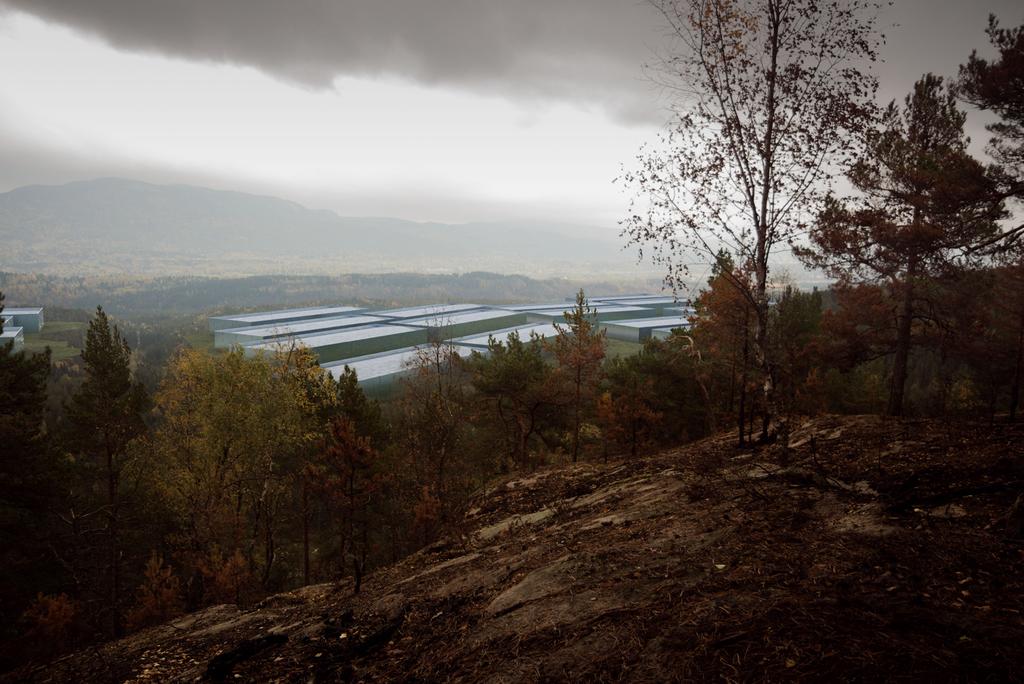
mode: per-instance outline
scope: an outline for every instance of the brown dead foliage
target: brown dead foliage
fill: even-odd
[[[824,417],[795,426],[788,451],[778,445],[739,451],[727,434],[642,460],[547,470],[498,483],[479,495],[461,527],[444,541],[367,577],[357,597],[347,583],[314,586],[277,596],[247,610],[221,605],[36,669],[11,673],[9,680],[58,681],[496,681],[767,681],[801,679],[824,681],[1010,681],[1024,676],[1024,547],[1006,517],[1024,486],[1024,426],[961,425],[864,417]]]

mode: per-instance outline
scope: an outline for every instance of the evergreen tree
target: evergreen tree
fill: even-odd
[[[1005,216],[1001,199],[993,193],[993,179],[966,149],[969,141],[964,132],[965,114],[958,109],[955,96],[944,86],[942,78],[929,74],[919,80],[901,108],[892,102],[883,114],[879,129],[869,134],[863,155],[853,165],[847,175],[859,194],[852,201],[830,197],[810,235],[811,247],[795,250],[811,265],[823,268],[842,283],[877,282],[885,285],[892,300],[896,324],[888,414],[902,415],[910,352],[915,343],[914,326],[924,313],[921,300],[928,282],[974,262],[973,250],[998,233],[997,221]]]
[[[749,270],[736,267],[728,253],[719,252],[706,288],[695,301],[696,315],[693,320],[692,335],[701,354],[704,384],[716,401],[708,407],[714,425],[718,424],[718,416],[736,416],[740,446],[745,445],[747,420],[752,413],[751,378],[756,370],[753,357],[753,330],[756,311],[746,294],[751,285]]]
[[[387,430],[380,404],[377,400],[369,399],[359,384],[356,371],[346,365],[337,381],[337,389],[338,409],[341,414],[353,423],[357,432],[360,436],[369,438],[374,448],[382,448],[387,438]]]
[[[779,362],[777,368],[781,402],[784,411],[800,414],[812,414],[820,408],[819,398],[815,394],[817,388],[814,377],[820,365],[821,355],[821,342],[822,296],[819,291],[803,292],[791,286],[787,286],[778,297],[772,312],[772,344]]]
[[[990,15],[987,31],[991,44],[998,51],[998,59],[990,60],[979,57],[977,52],[972,53],[967,63],[961,66],[956,90],[961,98],[980,109],[992,112],[998,116],[999,120],[986,126],[992,134],[989,150],[992,155],[1017,182],[1010,192],[1019,196],[1024,193],[1024,25],[1010,29],[1001,28],[995,16]],[[1011,231],[1017,235],[1024,230],[1024,225]]]
[[[641,449],[651,441],[653,430],[664,417],[656,408],[658,398],[654,385],[654,378],[644,372],[641,355],[611,359],[606,365],[604,385],[605,389],[598,401],[598,415],[605,435],[621,448],[628,448],[630,455],[635,458]]]
[[[535,334],[524,342],[516,332],[511,332],[505,344],[490,338],[487,356],[475,352],[469,364],[473,374],[472,384],[475,390],[490,401],[495,416],[502,427],[506,448],[506,468],[528,468],[529,464],[530,443],[552,418],[553,409],[559,404],[557,390],[552,383],[552,369],[545,360],[539,337]]]
[[[379,467],[378,456],[368,437],[359,434],[356,423],[344,414],[332,421],[323,449],[306,467],[307,476],[315,490],[326,497],[331,518],[338,532],[340,563],[342,567],[351,566],[355,593],[359,592],[367,563],[370,541],[370,508],[374,498],[379,480],[375,475],[375,469]]]
[[[60,572],[56,572],[45,546],[49,509],[55,495],[56,467],[51,459],[44,424],[47,397],[46,386],[50,370],[50,352],[32,355],[13,351],[13,343],[0,344],[0,619],[3,623],[0,640],[15,636],[16,617],[40,590],[57,589]],[[4,295],[0,292],[0,315],[3,310]]]
[[[601,365],[605,355],[605,331],[599,329],[596,320],[596,311],[590,307],[583,290],[581,288],[576,296],[574,308],[564,314],[566,326],[555,324],[557,335],[549,346],[556,359],[561,380],[568,385],[573,414],[572,461],[576,464],[579,454],[582,414],[584,407],[591,404],[594,392],[600,380]]]
[[[99,482],[97,488],[105,492],[101,509],[106,541],[108,592],[111,630],[116,636],[122,632],[121,605],[122,601],[121,530],[123,507],[121,478],[130,457],[129,444],[145,432],[144,414],[147,408],[148,399],[142,386],[133,378],[131,349],[116,326],[112,325],[102,307],[98,307],[86,333],[86,342],[82,355],[85,371],[85,380],[66,408],[69,430],[68,439],[73,453],[84,458],[87,468]]]
[[[46,402],[46,382],[50,368],[50,354],[48,350],[42,354],[28,355],[23,352],[14,353],[12,342],[0,345],[0,449],[3,453],[4,473],[10,473],[15,469],[27,471],[33,468],[43,448],[43,421]],[[0,488],[0,496],[14,492],[20,489],[16,486]],[[4,295],[0,291],[0,315],[3,310]]]
[[[401,394],[396,403],[394,444],[390,454],[392,473],[401,479],[396,485],[406,493],[405,509],[414,513],[410,538],[413,547],[432,542],[452,518],[453,513],[479,483],[479,472],[488,470],[475,453],[466,367],[454,346],[448,342],[438,342],[420,349],[407,377],[403,378]]]

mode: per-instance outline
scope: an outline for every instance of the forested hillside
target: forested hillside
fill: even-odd
[[[757,672],[762,679],[950,681],[1016,680],[1023,665],[1023,558],[1019,538],[1024,510],[1006,518],[1023,476],[1022,427],[826,416],[795,426],[791,448],[776,447],[736,455],[734,433],[640,459],[555,468],[498,480],[472,498],[453,532],[404,560],[369,576],[355,595],[352,580],[309,586],[247,605],[216,605],[36,670],[23,669],[11,677],[51,683],[79,677],[93,681],[440,681],[449,680],[540,682],[553,680],[661,682],[730,679],[739,671]]]

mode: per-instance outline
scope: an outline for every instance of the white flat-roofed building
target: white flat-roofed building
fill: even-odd
[[[656,311],[649,308],[608,303],[596,303],[588,307],[591,312],[590,321],[597,322],[632,319],[656,315]],[[547,322],[566,324],[565,314],[570,313],[572,308],[563,306],[559,308],[526,311],[529,322],[541,323]]]
[[[641,343],[652,337],[652,332],[656,330],[671,330],[677,328],[689,328],[689,318],[685,316],[664,316],[644,319],[612,321],[601,325],[609,338],[628,342]]]
[[[323,306],[249,313],[228,315],[213,316],[208,319],[210,330],[214,332],[225,329],[246,327],[267,326],[313,319],[337,317],[354,314],[365,311],[365,308],[348,306]]]
[[[563,302],[550,302],[548,303],[525,304],[511,305],[503,305],[498,307],[506,310],[527,312],[531,311],[558,310],[560,311],[570,309],[572,307]]]
[[[298,335],[255,343],[244,347],[246,355],[254,355],[261,352],[272,353],[279,350],[285,350],[291,345],[299,345],[307,347],[315,354],[321,364],[424,344],[428,342],[428,332],[426,328],[389,324],[375,325],[302,335]]]
[[[369,313],[397,320],[403,320],[422,318],[431,318],[487,308],[477,304],[467,303],[465,304],[443,304],[427,305],[375,311]]]
[[[24,347],[24,329],[20,327],[9,326],[5,325],[0,333],[0,346],[13,343],[13,347],[12,351],[16,353],[22,351]]]
[[[526,313],[497,309],[481,309],[468,311],[439,313],[417,318],[401,320],[401,324],[416,327],[422,327],[428,330],[429,339],[434,342],[476,334],[493,330],[527,323],[528,318]]]
[[[460,338],[453,341],[455,344],[472,348],[485,352],[491,339],[503,344],[507,343],[510,334],[516,331],[522,341],[529,342],[535,334],[541,337],[552,338],[558,334],[554,325],[550,323],[541,323],[516,326],[494,331],[479,335]]]
[[[23,333],[38,333],[43,329],[44,323],[44,315],[42,307],[16,307],[6,306],[3,311],[2,315],[6,317],[10,317],[12,326],[23,328]]]
[[[374,315],[354,314],[349,316],[321,318],[280,323],[263,326],[255,326],[224,329],[215,331],[214,348],[225,348],[235,345],[246,345],[274,339],[292,337],[308,334],[376,324],[388,324],[393,320]]]
[[[670,309],[687,305],[686,301],[678,301],[674,296],[668,295],[633,294],[631,295],[614,295],[595,297],[591,301],[601,304],[614,304],[641,307],[652,310],[656,316],[664,316],[673,314]]]
[[[639,306],[650,305],[669,305],[683,303],[678,301],[675,297],[670,295],[634,294],[630,295],[616,295],[602,296],[591,298],[592,302],[610,302],[631,304]]]
[[[359,384],[368,395],[375,396],[386,394],[393,388],[398,380],[415,372],[422,353],[429,353],[429,347],[425,348],[415,347],[351,358],[322,365],[336,380],[340,378],[346,365],[356,372]],[[450,349],[461,358],[469,357],[474,349],[468,347],[453,345]]]
[[[676,330],[680,330],[685,331],[689,329],[689,326],[677,326],[673,327],[656,328],[651,330],[650,337],[654,339],[665,340],[669,339]]]

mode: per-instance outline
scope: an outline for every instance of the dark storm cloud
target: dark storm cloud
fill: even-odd
[[[641,64],[660,35],[654,10],[641,0],[187,0],[152,2],[136,0],[0,0],[1,4],[98,36],[119,49],[168,55],[188,59],[252,66],[276,77],[314,87],[329,87],[336,76],[396,76],[427,84],[454,86],[485,93],[571,100],[601,106],[620,118],[651,118],[659,113],[652,110],[652,86],[644,79]]]
[[[316,88],[329,87],[337,76],[395,76],[430,85],[452,86],[474,91],[514,97],[556,98],[601,107],[620,119],[652,122],[665,120],[658,91],[643,74],[642,62],[650,60],[664,37],[659,16],[645,0],[160,0],[0,0],[0,7],[9,6],[99,37],[119,49],[168,55],[186,59],[251,66],[276,77]],[[973,47],[985,47],[984,27],[988,12],[999,14],[1007,25],[1024,21],[1019,0],[897,0],[879,22],[889,36],[881,77],[885,99],[904,93],[923,71],[952,74]]]

